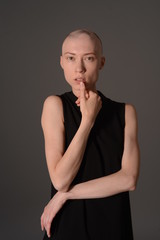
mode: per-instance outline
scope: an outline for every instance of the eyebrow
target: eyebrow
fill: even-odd
[[[67,52],[63,54],[67,54],[76,55],[75,53]]]
[[[96,53],[92,52],[88,52],[90,53],[86,53],[83,55],[96,55]],[[71,52],[67,52],[65,53],[64,54],[64,55],[68,54],[75,55],[77,54]]]

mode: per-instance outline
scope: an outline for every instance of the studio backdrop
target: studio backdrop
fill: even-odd
[[[42,239],[43,234],[40,228],[40,217],[44,207],[50,198],[50,182],[44,152],[44,141],[41,126],[41,116],[44,99],[50,95],[59,94],[71,90],[65,80],[59,63],[62,41],[68,33],[79,28],[87,28],[97,33],[102,40],[106,59],[105,68],[101,71],[98,88],[105,95],[114,100],[133,104],[137,109],[139,128],[139,140],[141,152],[141,169],[137,190],[131,193],[132,218],[135,240],[160,240],[160,210],[159,206],[160,198],[159,186],[160,178],[159,172],[160,164],[159,158],[160,154],[159,139],[160,134],[159,127],[160,120],[159,105],[160,100],[159,93],[160,86],[159,82],[160,76],[159,64],[160,50],[160,25],[160,1],[130,1],[106,0],[92,1],[88,0],[75,1],[31,0],[27,1],[19,0],[14,1],[4,0],[0,1],[1,31],[1,144],[1,196],[0,200],[1,224],[1,239],[18,239],[29,240]]]

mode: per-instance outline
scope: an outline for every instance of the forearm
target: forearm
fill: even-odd
[[[91,199],[108,197],[119,193],[131,190],[133,190],[134,182],[132,177],[128,175],[121,169],[121,170],[113,174],[103,177],[92,180],[82,183],[76,185],[71,188],[68,192],[64,192],[58,191],[53,197],[50,201],[45,208],[43,213],[41,217],[41,224],[42,230],[45,228],[49,237],[50,237],[50,230],[51,224],[53,219],[57,213],[62,207],[67,200],[78,199]]]
[[[59,161],[56,166],[56,168],[54,174],[56,182],[57,189],[63,191],[67,191],[70,185],[77,173],[81,164],[86,147],[86,146],[88,139],[92,126],[91,124],[82,121],[76,133],[66,151],[63,156]]]
[[[67,199],[84,199],[101,198],[108,197],[112,195],[118,194],[118,193],[127,191],[135,189],[134,188],[134,180],[132,176],[126,175],[122,170],[119,171],[113,174],[99,178],[82,183],[76,185],[71,188],[67,193]]]

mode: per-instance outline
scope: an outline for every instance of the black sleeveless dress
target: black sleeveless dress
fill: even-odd
[[[52,235],[50,239],[59,240],[133,240],[130,205],[129,196],[129,192],[124,192],[106,198],[74,200],[68,200],[57,214],[52,223],[51,230]],[[72,185],[111,174],[120,170],[124,144],[125,111],[125,104],[113,101],[104,96],[99,90],[98,93],[101,97],[102,101],[102,107],[97,117],[88,139],[87,145],[80,168],[72,184]],[[63,104],[65,127],[65,148],[66,150],[80,125],[81,117],[80,108],[75,103],[77,98],[72,91],[60,95]],[[57,192],[52,184],[51,198]],[[44,240],[49,239],[45,232]]]

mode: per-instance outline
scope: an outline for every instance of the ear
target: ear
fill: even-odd
[[[64,57],[60,56],[60,64],[63,70],[63,58]]]
[[[101,58],[100,65],[99,69],[101,70],[103,67],[105,63],[105,57],[103,55]]]

